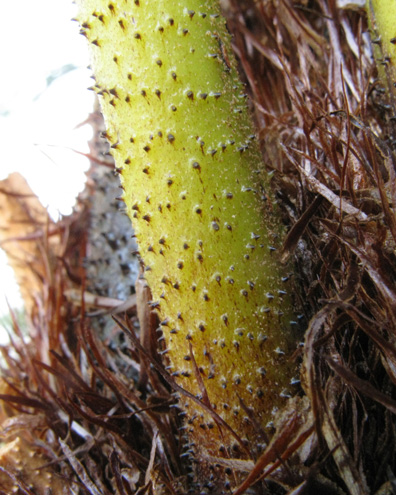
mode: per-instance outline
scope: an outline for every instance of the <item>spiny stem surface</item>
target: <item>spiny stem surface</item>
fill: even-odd
[[[145,271],[144,275],[153,293],[152,306],[160,315],[171,372],[185,389],[205,400],[214,411],[225,420],[245,444],[257,444],[259,435],[249,415],[250,409],[258,425],[264,427],[291,392],[290,382],[295,369],[289,359],[294,343],[292,315],[286,271],[278,261],[282,230],[246,105],[244,88],[239,79],[228,33],[217,1],[199,0],[172,1],[146,0],[125,1],[79,0],[81,29],[91,43],[92,61],[96,82],[94,89],[99,96],[107,126],[107,134],[116,163],[121,170],[125,201],[134,226]],[[187,412],[186,428],[191,449],[199,463],[208,456],[241,456],[241,448],[234,436],[215,421],[213,417],[191,401],[180,398]]]

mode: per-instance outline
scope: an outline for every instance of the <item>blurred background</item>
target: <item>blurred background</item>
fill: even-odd
[[[7,2],[3,7],[3,14],[0,18],[0,58],[2,70],[0,81],[0,138],[2,145],[2,158],[0,168],[0,181],[13,172],[21,173],[54,219],[71,213],[77,195],[83,188],[89,161],[80,153],[87,153],[92,131],[89,125],[84,124],[93,107],[93,94],[86,89],[91,85],[86,39],[79,35],[78,23],[72,21],[77,7],[69,0],[22,0],[18,2]],[[4,253],[0,248],[0,343],[7,339],[8,304],[17,311],[22,304],[12,271],[8,265]]]

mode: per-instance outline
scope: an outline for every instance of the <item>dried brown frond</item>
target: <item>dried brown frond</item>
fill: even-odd
[[[320,473],[346,493],[375,493],[395,470],[394,427],[395,371],[395,239],[395,110],[375,79],[376,69],[371,49],[364,10],[339,9],[336,3],[323,0],[309,2],[265,1],[230,2],[230,27],[236,32],[235,43],[252,97],[267,165],[279,171],[276,183],[280,205],[284,210],[289,232],[284,248],[284,258],[294,258],[300,307],[309,324],[305,338],[302,375],[304,389],[310,401],[315,420],[317,442],[312,442],[310,455],[305,462],[312,470],[299,469],[307,478],[306,484]]]
[[[31,313],[33,309],[37,295],[42,293],[43,279],[49,278],[49,272],[54,259],[49,258],[44,260],[43,254],[49,253],[53,256],[56,256],[58,248],[57,244],[56,227],[49,217],[46,210],[41,204],[21,175],[14,173],[0,183],[0,245],[6,252],[8,260],[14,271],[19,284],[26,309]]]

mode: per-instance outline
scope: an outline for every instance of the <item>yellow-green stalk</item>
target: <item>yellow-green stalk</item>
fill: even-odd
[[[153,295],[152,307],[159,311],[171,372],[181,386],[196,396],[203,397],[205,387],[212,409],[226,421],[243,442],[251,447],[263,441],[256,432],[259,424],[264,430],[275,409],[283,405],[288,394],[295,369],[289,358],[294,345],[292,314],[286,271],[279,263],[278,250],[281,244],[282,230],[248,112],[244,90],[237,73],[229,36],[217,1],[210,0],[105,0],[77,0],[82,31],[91,43],[92,66],[107,128],[107,134],[117,166],[120,170],[125,202],[135,230],[147,280]],[[233,435],[197,404],[182,397],[179,404],[187,410],[186,428],[193,456],[202,466],[208,467],[208,457],[241,457],[243,449]],[[257,424],[253,425],[246,408],[250,408]],[[196,368],[202,380],[199,385]]]
[[[385,86],[394,98],[396,95],[395,89],[396,81],[396,0],[367,0],[367,10],[370,27],[373,33],[373,41],[376,46],[374,52],[378,63],[380,76]]]

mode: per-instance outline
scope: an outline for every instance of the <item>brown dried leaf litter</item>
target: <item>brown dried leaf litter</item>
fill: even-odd
[[[252,103],[266,165],[276,171],[274,183],[288,229],[283,255],[295,261],[296,303],[308,328],[296,359],[301,361],[302,391],[279,416],[277,433],[259,458],[246,461],[231,458],[227,467],[246,473],[246,481],[237,493],[290,494],[314,493],[347,494],[391,493],[395,478],[396,349],[395,176],[396,110],[377,81],[364,11],[338,8],[334,1],[228,1],[225,6],[228,23]],[[138,336],[135,302],[144,300],[143,296],[132,298],[126,313],[102,339],[95,333],[95,318],[105,318],[117,302],[86,282],[85,271],[90,205],[82,198],[74,215],[54,226],[41,209],[27,208],[26,188],[18,183],[11,192],[1,184],[1,199],[23,214],[20,223],[2,213],[1,245],[18,261],[29,322],[27,331],[14,318],[11,344],[2,347],[1,410],[0,493],[50,493],[96,494],[183,494],[194,485],[182,438],[183,419],[176,405],[176,387],[167,374],[151,334]],[[90,155],[103,162],[96,145]]]

